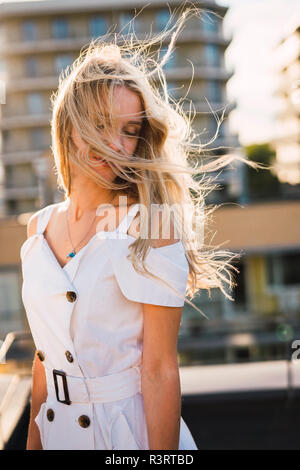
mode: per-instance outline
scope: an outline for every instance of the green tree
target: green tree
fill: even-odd
[[[277,177],[272,173],[270,169],[254,169],[248,166],[247,165],[246,173],[247,189],[249,200],[273,199],[279,198],[281,193],[280,187],[280,183]],[[276,155],[274,150],[271,148],[269,143],[265,143],[261,144],[254,144],[245,147],[245,154],[249,160],[258,162],[270,166],[274,164]]]

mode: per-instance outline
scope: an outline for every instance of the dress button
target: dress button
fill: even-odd
[[[67,299],[69,302],[73,302],[75,301],[77,297],[76,292],[72,291],[67,291],[66,294]]]
[[[84,428],[86,428],[90,425],[90,421],[89,417],[85,415],[81,415],[78,419],[79,425]]]
[[[73,362],[74,359],[73,358],[72,353],[71,355],[70,351],[66,351],[65,354],[66,357],[69,362]]]
[[[47,418],[49,421],[53,421],[54,419],[54,412],[50,407],[47,411]]]
[[[45,357],[42,351],[38,350],[36,353],[38,358],[41,360],[39,361],[44,361]]]

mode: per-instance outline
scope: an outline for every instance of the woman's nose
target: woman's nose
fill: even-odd
[[[110,144],[108,144],[111,149],[117,152],[118,152],[122,149],[122,145],[121,140],[120,138],[114,138],[113,140],[108,143]]]

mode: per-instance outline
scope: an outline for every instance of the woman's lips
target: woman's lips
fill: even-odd
[[[100,165],[102,166],[110,166],[110,164],[105,160],[99,157],[95,156],[91,157],[95,160],[93,161],[96,161],[102,164]]]

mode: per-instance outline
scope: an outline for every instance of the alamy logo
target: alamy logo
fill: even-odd
[[[145,216],[145,222],[143,226],[139,228],[139,234],[140,238],[149,239],[147,238],[156,239],[160,238],[167,239],[171,236],[171,226],[174,226],[174,237],[181,239],[185,237],[186,241],[192,243],[194,248],[202,249],[204,240],[204,213],[198,213],[196,220],[190,206],[181,204],[177,208],[177,204],[170,205],[166,204],[150,204],[150,209],[142,204],[138,204],[139,206],[138,210]],[[117,213],[114,206],[110,204],[100,204],[96,212],[98,216],[104,216],[97,226],[98,237],[105,236],[104,225],[109,228],[105,231],[109,233],[112,238],[126,238],[127,235],[113,228],[119,225],[115,222],[118,220]],[[128,206],[127,196],[120,196],[120,206]],[[150,228],[147,223],[150,210],[151,214],[150,221]],[[157,229],[162,221],[161,230]],[[123,223],[119,221],[120,227]],[[179,217],[181,213],[183,217]]]
[[[4,343],[4,341],[0,340],[0,364],[6,364],[6,354],[5,356],[4,351],[2,352],[3,347],[2,347]]]
[[[299,359],[300,351],[300,340],[294,340],[291,347],[294,349],[297,348],[296,351],[293,352],[291,358],[292,358],[292,362],[294,363],[298,362],[300,358]]]

